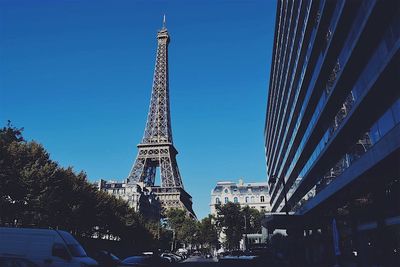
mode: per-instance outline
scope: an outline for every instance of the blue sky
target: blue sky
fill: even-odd
[[[136,156],[138,144],[142,138],[149,104],[156,48],[156,32],[161,26],[163,13],[167,15],[167,27],[171,37],[169,48],[171,114],[175,147],[179,152],[177,160],[186,190],[192,195],[195,211],[200,219],[209,213],[210,191],[218,180],[227,180],[266,181],[263,133],[275,19],[276,1],[251,0],[135,1],[122,0],[114,1],[68,0],[38,1],[0,0],[0,121],[3,126],[9,118],[15,126],[25,128],[24,134],[27,139],[42,143],[50,153],[52,158],[64,166],[73,166],[76,171],[84,170],[92,182],[100,178],[122,180],[127,176]]]

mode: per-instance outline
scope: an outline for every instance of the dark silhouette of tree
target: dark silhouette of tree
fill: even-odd
[[[34,141],[26,142],[22,136],[23,129],[14,128],[9,121],[6,127],[0,129],[0,226],[11,226],[55,228],[68,230],[78,237],[97,237],[122,241],[145,248],[151,245],[153,237],[146,227],[146,221],[123,201],[105,193],[97,190],[95,186],[88,182],[85,172],[76,173],[71,167],[63,168],[56,162],[51,160],[49,154],[42,145]]]
[[[251,208],[248,206],[246,206],[242,208],[241,212],[242,216],[246,219],[246,232],[249,234],[261,233],[261,226],[262,214],[256,209]]]
[[[19,144],[25,142],[21,134],[23,129],[17,129],[11,125],[10,121],[8,121],[8,125],[0,130],[0,211],[0,222],[12,222],[24,207],[25,205],[24,196],[26,195],[24,183],[20,178],[20,174],[19,173],[23,165],[22,160],[15,160],[17,154],[19,154]]]
[[[169,209],[165,212],[165,216],[167,224],[167,229],[169,229],[173,232],[174,240],[177,244],[194,245],[199,244],[198,240],[200,235],[198,222],[194,219],[187,215],[186,211],[182,209],[177,209]]]
[[[234,249],[239,249],[239,245],[244,233],[250,234],[251,233],[261,233],[261,222],[262,216],[258,210],[251,208],[247,206],[241,208],[239,204],[230,202],[224,205],[216,205],[217,214],[216,219],[216,224],[218,231],[225,234],[225,247],[231,250]]]
[[[215,217],[214,219],[212,215],[210,215],[207,217],[202,219],[199,223],[199,242],[203,247],[211,249],[215,249],[218,248],[218,235],[217,228],[215,224]]]
[[[220,229],[225,235],[225,240],[224,245],[230,250],[235,249],[239,249],[239,243],[242,238],[244,231],[244,218],[242,215],[241,209],[239,204],[230,202],[224,205],[216,205],[217,215],[217,219],[216,217],[217,224]]]

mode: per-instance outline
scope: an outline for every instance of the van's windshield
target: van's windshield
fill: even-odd
[[[78,244],[67,244],[67,246],[72,256],[77,257],[87,257],[87,255],[84,249]]]
[[[66,242],[68,249],[73,257],[87,257],[87,255],[84,249],[83,248],[70,233],[63,231],[59,231],[61,230],[57,231],[61,236],[64,241]]]

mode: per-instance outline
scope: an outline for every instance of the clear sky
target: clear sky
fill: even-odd
[[[209,214],[210,193],[217,181],[224,180],[266,181],[263,133],[274,30],[276,2],[267,0],[240,0],[134,1],[129,0],[107,1],[76,0],[38,1],[0,0],[0,121],[3,126],[9,118],[16,127],[25,127],[25,137],[43,144],[50,153],[52,158],[63,166],[73,166],[76,171],[85,170],[91,182],[100,179],[122,180],[128,175],[137,153],[136,145],[141,141],[146,121],[151,90],[156,48],[156,33],[161,27],[163,13],[167,15],[167,27],[171,37],[169,48],[169,63],[171,112],[174,143],[179,152],[177,159],[185,188],[192,196],[198,219]]]

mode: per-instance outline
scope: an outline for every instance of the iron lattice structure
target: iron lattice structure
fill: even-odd
[[[141,142],[138,146],[139,149],[137,157],[128,177],[128,183],[133,183],[142,182],[149,186],[154,186],[155,182],[156,171],[159,166],[160,170],[161,187],[171,188],[178,187],[183,189],[183,185],[176,159],[177,151],[174,147],[173,143],[170,114],[169,91],[168,64],[168,45],[170,40],[168,32],[165,26],[165,16],[162,29],[158,31],[157,38],[158,43],[151,98],[147,120],[143,138]]]

